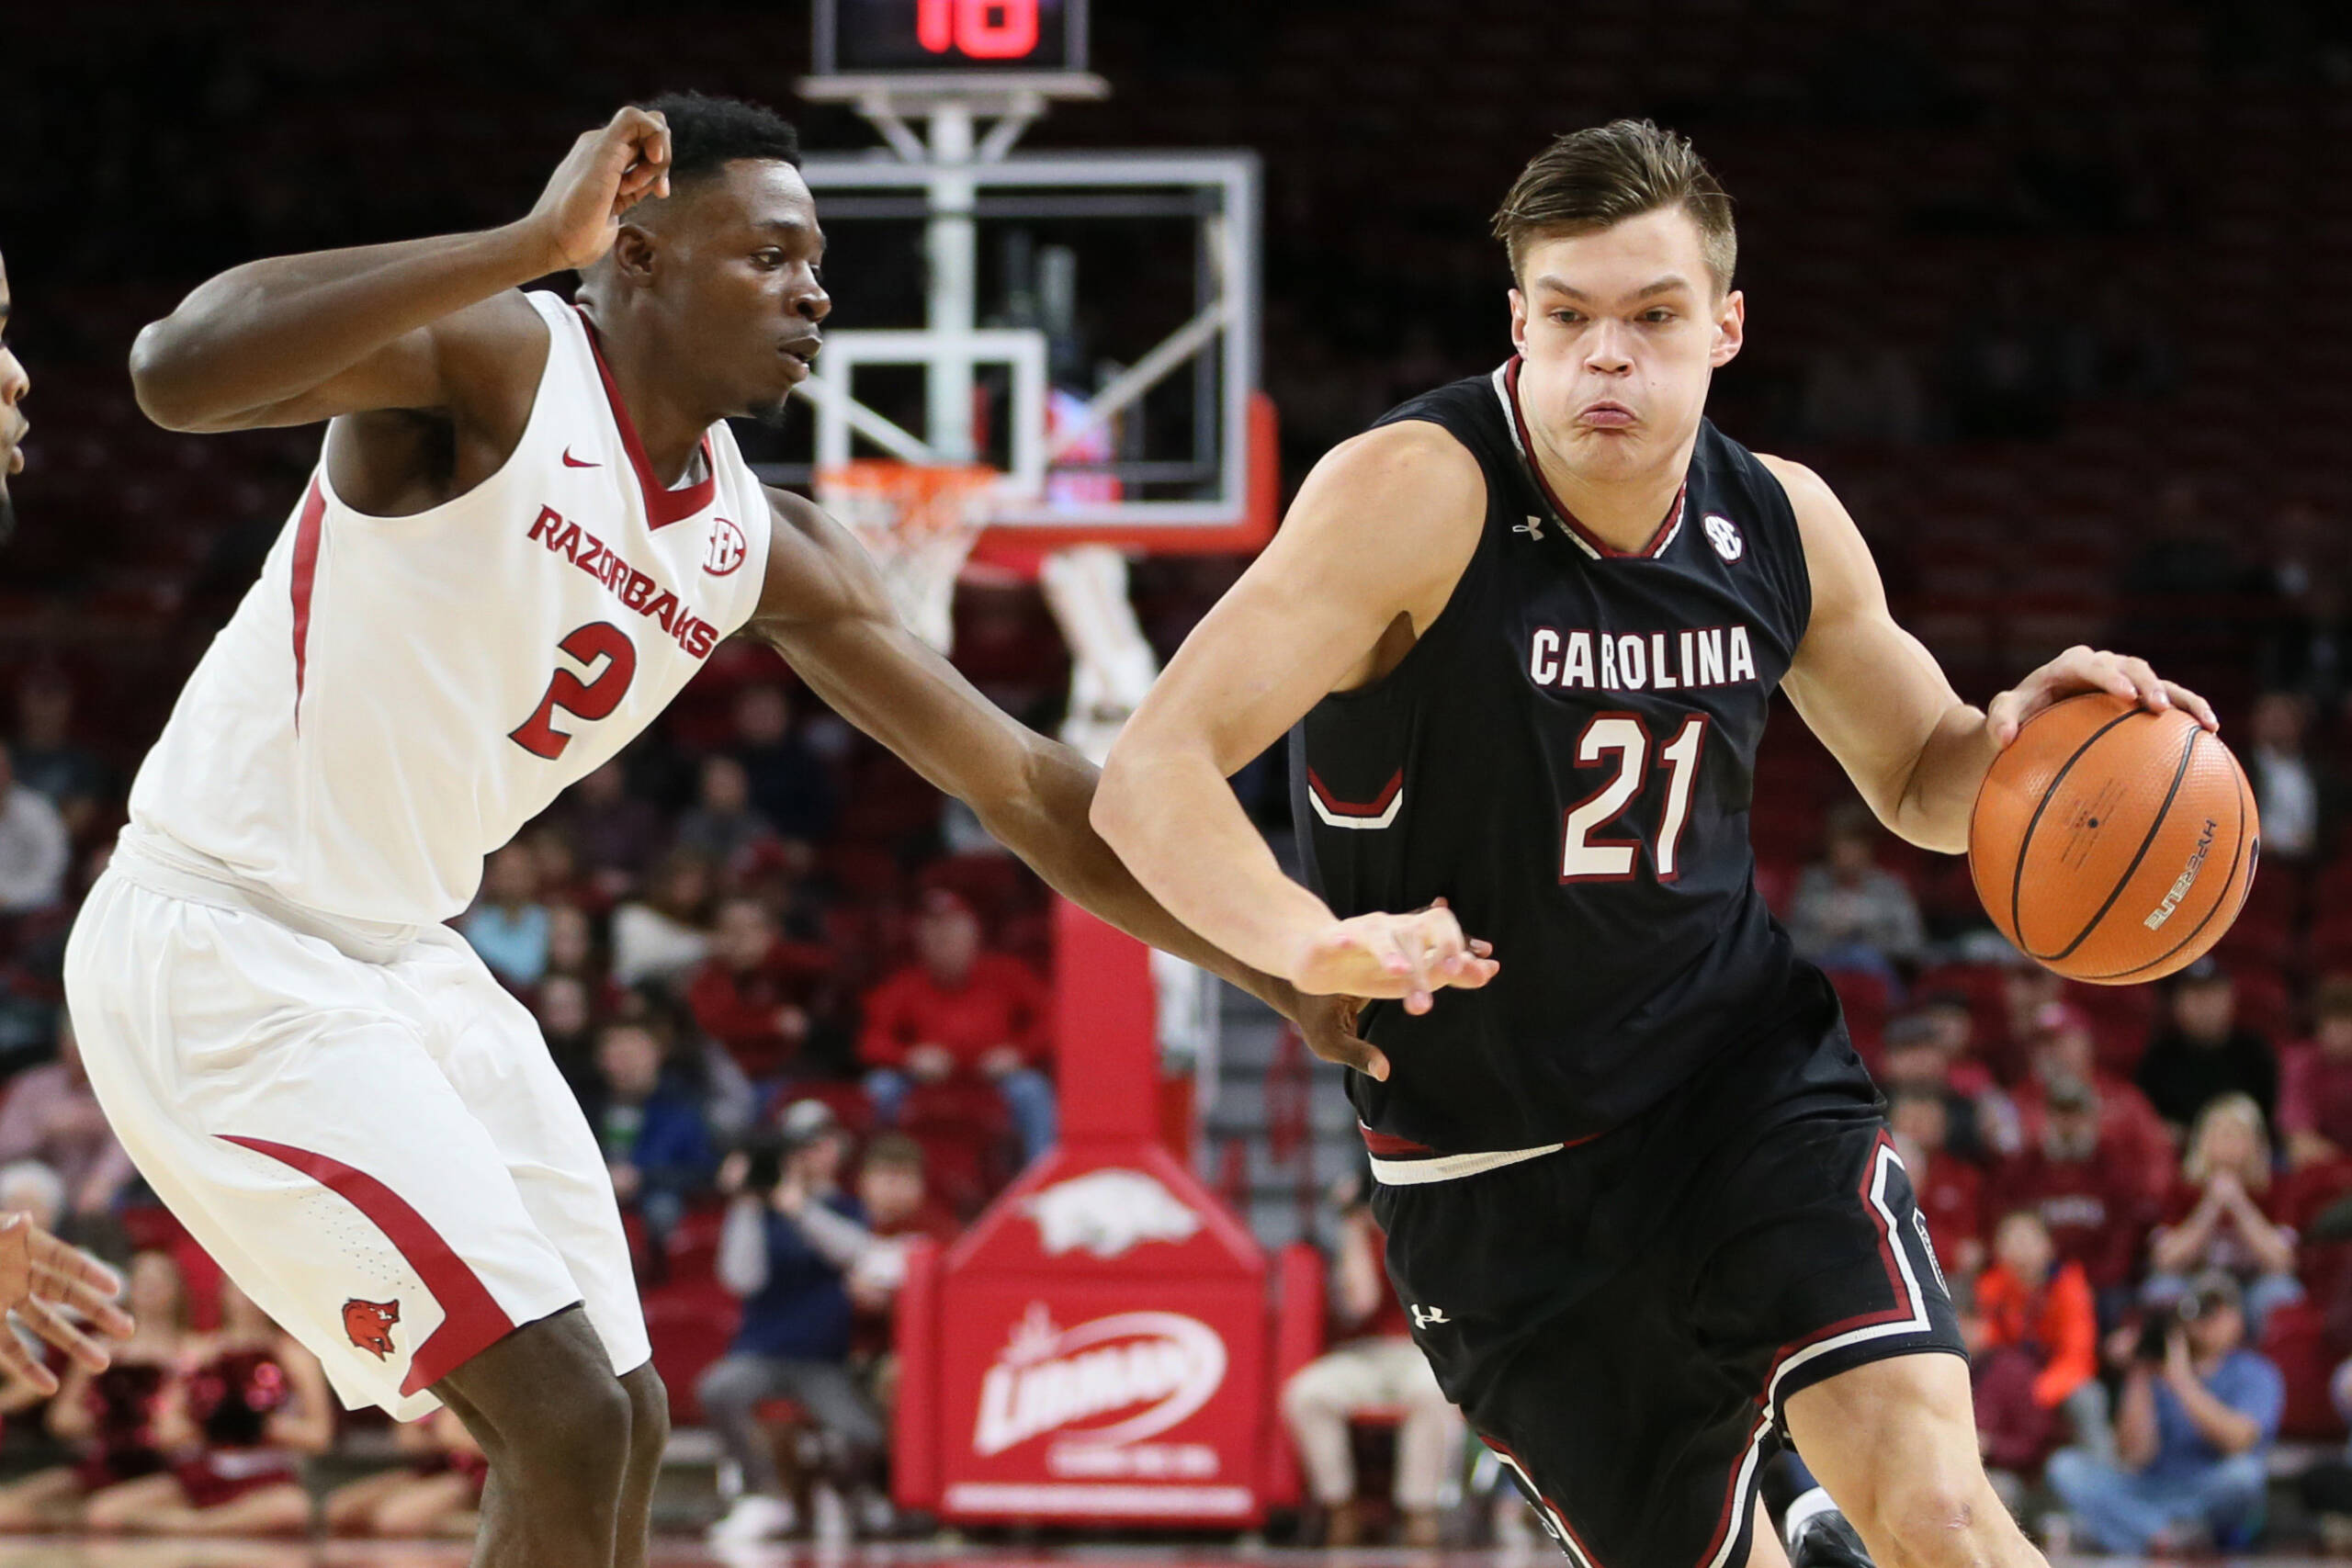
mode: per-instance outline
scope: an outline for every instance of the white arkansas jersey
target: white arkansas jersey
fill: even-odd
[[[338,917],[398,924],[442,922],[469,906],[485,857],[580,778],[614,756],[669,704],[721,639],[748,621],[760,596],[770,531],[769,503],[723,423],[707,432],[696,480],[675,491],[659,488],[582,315],[550,293],[526,294],[551,333],[546,367],[522,441],[499,472],[462,497],[416,515],[385,518],[357,512],[334,496],[323,458],[254,585],[199,664],[136,779],[129,806],[133,829],[161,834],[286,901]]]

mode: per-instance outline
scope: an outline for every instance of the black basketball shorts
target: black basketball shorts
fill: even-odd
[[[1443,1389],[1508,1468],[1577,1568],[1737,1568],[1746,1562],[1758,1474],[1785,1438],[1781,1414],[1793,1392],[1868,1361],[1925,1350],[1966,1355],[1958,1323],[1906,1173],[1841,1026],[1737,1055],[1627,1125],[1556,1153],[1459,1179],[1378,1189],[1374,1211],[1388,1233],[1387,1267]]]

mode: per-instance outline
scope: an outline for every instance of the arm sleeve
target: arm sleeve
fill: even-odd
[[[794,1222],[813,1249],[836,1268],[846,1273],[880,1244],[877,1236],[855,1221],[820,1203],[810,1203]]]
[[[2078,1265],[2064,1266],[2052,1281],[2048,1312],[2052,1341],[2051,1359],[2034,1382],[2032,1393],[2037,1405],[2053,1409],[2097,1372],[2097,1313],[2089,1288]]]
[[[57,899],[70,857],[70,843],[61,818],[47,799],[27,787],[18,786],[11,793],[0,795],[0,840],[17,852],[12,857],[0,857],[0,908],[15,911],[32,910]]]
[[[752,1296],[767,1282],[768,1266],[763,1203],[758,1197],[740,1196],[731,1201],[723,1223],[715,1265],[716,1277],[732,1293],[740,1297]]]
[[[2276,1365],[2258,1352],[2245,1350],[2235,1356],[2209,1386],[2221,1402],[2256,1421],[2262,1433],[2257,1447],[2276,1440],[2283,1413],[2285,1394],[2283,1379]]]

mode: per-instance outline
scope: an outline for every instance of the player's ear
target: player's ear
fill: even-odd
[[[659,243],[650,230],[625,221],[619,226],[609,254],[615,272],[634,287],[649,287],[654,275]]]
[[[1717,310],[1714,339],[1709,355],[1711,367],[1720,368],[1736,356],[1744,344],[1744,294],[1735,289],[1726,294]]]
[[[1515,349],[1523,355],[1526,347],[1526,332],[1528,321],[1528,310],[1526,297],[1515,285],[1508,293],[1511,320],[1511,340]]]

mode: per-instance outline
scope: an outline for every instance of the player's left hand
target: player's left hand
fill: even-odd
[[[105,1370],[110,1359],[107,1348],[74,1322],[78,1317],[105,1337],[128,1340],[134,1327],[130,1316],[118,1303],[123,1283],[115,1271],[33,1224],[29,1216],[20,1213],[0,1217],[0,1305],[40,1337],[66,1352],[77,1364],[94,1372]],[[0,1324],[0,1369],[46,1393],[55,1393],[59,1385],[54,1373],[33,1358],[15,1334]]]
[[[1341,995],[1320,995],[1298,992],[1290,1016],[1308,1049],[1316,1056],[1384,1081],[1389,1077],[1390,1066],[1384,1053],[1356,1032],[1362,998]]]
[[[2135,702],[2149,711],[2161,713],[2176,707],[2187,713],[2209,732],[2218,732],[2218,720],[2206,699],[2177,683],[2160,679],[2144,660],[2075,645],[2031,673],[2018,685],[1996,696],[1987,708],[1987,722],[1997,746],[2004,749],[2013,742],[2022,724],[2061,699],[2090,692],[2106,692]]]

